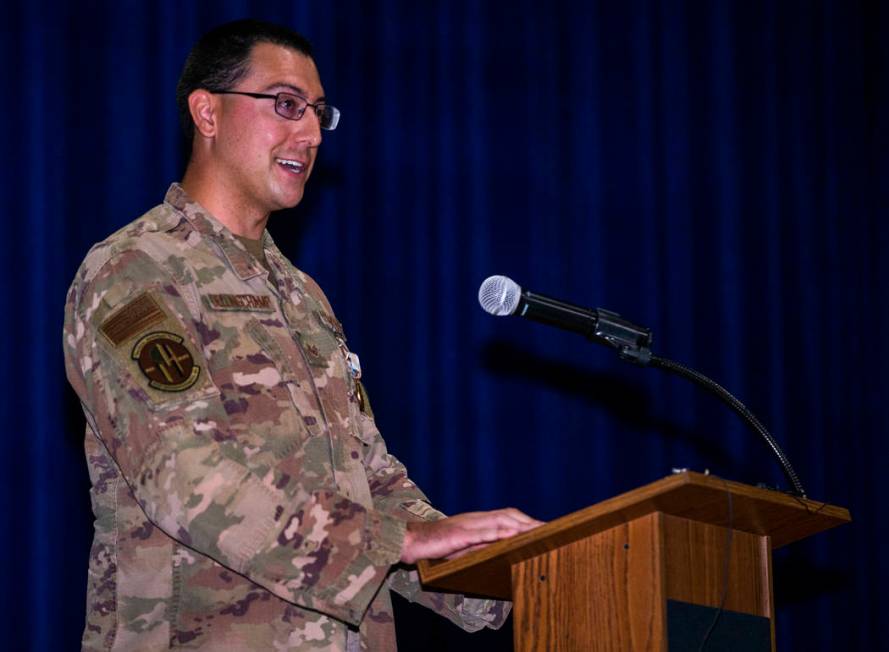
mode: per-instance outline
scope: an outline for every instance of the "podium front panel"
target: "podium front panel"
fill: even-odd
[[[650,514],[513,566],[514,622],[515,650],[527,651],[666,650],[665,623],[664,569],[660,514]]]

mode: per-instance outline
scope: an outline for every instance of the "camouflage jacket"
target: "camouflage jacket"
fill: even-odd
[[[65,312],[64,345],[68,378],[81,400],[88,423],[85,441],[96,527],[89,565],[84,650],[393,650],[395,643],[389,588],[437,610],[467,630],[501,626],[509,604],[422,591],[415,571],[397,565],[407,520],[441,518],[384,445],[350,367],[342,329],[316,283],[290,265],[265,232],[262,240],[271,275],[226,228],[174,184],[160,205],[90,250],[69,291]]]

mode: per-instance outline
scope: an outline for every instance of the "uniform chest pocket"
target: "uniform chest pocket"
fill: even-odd
[[[264,457],[269,454],[278,459],[289,456],[317,431],[317,420],[302,411],[309,406],[300,404],[292,398],[300,383],[291,361],[297,350],[292,342],[290,350],[285,350],[286,339],[281,343],[270,331],[288,332],[276,315],[265,316],[243,311],[221,311],[205,314],[204,345],[213,377],[221,392],[221,398],[233,432],[246,452]]]
[[[345,372],[346,340],[338,321],[334,318],[318,309],[312,309],[302,318],[293,320],[291,326],[293,338],[298,342],[309,365],[316,370],[323,370],[328,374],[341,374]]]

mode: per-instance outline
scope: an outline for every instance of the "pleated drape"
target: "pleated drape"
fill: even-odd
[[[289,24],[312,39],[327,96],[343,111],[341,127],[326,136],[304,204],[272,218],[270,229],[280,247],[325,288],[360,357],[377,419],[390,447],[439,507],[449,512],[513,505],[542,518],[552,518],[687,467],[747,482],[787,485],[763,444],[711,397],[672,377],[620,362],[606,349],[534,323],[488,317],[476,306],[477,287],[488,274],[507,274],[528,288],[583,305],[608,308],[654,330],[656,352],[696,367],[734,391],[770,427],[794,463],[812,497],[850,507],[856,522],[775,556],[779,650],[881,649],[889,569],[880,548],[887,533],[882,472],[889,455],[885,332],[889,327],[887,193],[889,9],[877,0],[801,2],[407,2],[66,2],[31,0],[4,4],[0,55],[6,63],[2,94],[4,239],[2,451],[4,587],[0,597],[8,650],[76,650],[81,631],[91,522],[79,407],[65,382],[60,341],[64,293],[87,247],[155,205],[183,171],[173,90],[185,55],[197,36],[219,22],[249,15]],[[399,602],[401,648],[511,649],[510,631],[467,636]]]

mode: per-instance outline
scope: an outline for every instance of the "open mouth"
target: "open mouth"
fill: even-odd
[[[304,173],[306,167],[305,163],[297,160],[277,158],[276,162],[282,167],[290,173],[298,175]]]

